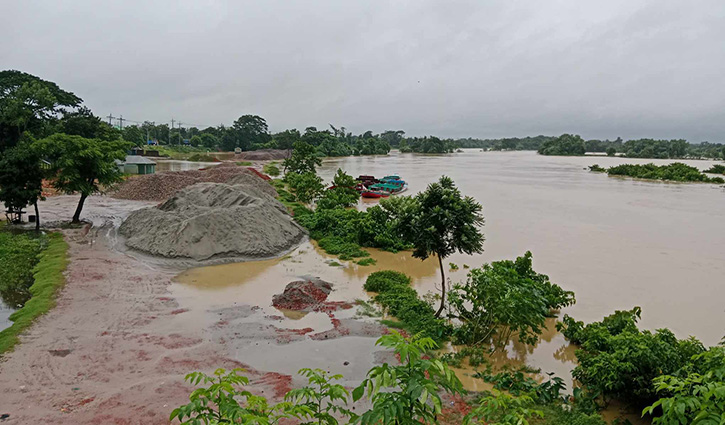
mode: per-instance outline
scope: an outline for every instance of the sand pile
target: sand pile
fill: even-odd
[[[200,182],[207,182],[226,183],[233,177],[242,175],[259,176],[259,173],[255,170],[237,166],[232,163],[224,163],[207,169],[169,172],[145,175],[131,178],[122,183],[111,196],[121,199],[159,201],[164,201],[174,195],[177,191]],[[257,178],[257,185],[267,185],[274,193],[274,189],[261,178]]]
[[[235,155],[235,160],[280,160],[288,158],[291,154],[291,150],[265,149],[243,152],[240,154]]]
[[[318,279],[303,281],[295,281],[287,284],[282,294],[278,294],[273,297],[273,304],[276,308],[300,311],[311,311],[321,304],[325,302],[332,289],[332,284]]]
[[[251,257],[255,258],[276,256],[298,243],[304,235],[304,230],[293,221],[282,204],[274,198],[274,189],[256,176],[242,174],[228,180],[233,184],[199,183],[183,189],[167,201],[157,207],[146,208],[133,212],[120,227],[119,231],[124,236],[128,247],[150,254],[171,258],[186,258],[200,261],[220,257]]]

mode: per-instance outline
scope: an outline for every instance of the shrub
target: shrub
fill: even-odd
[[[606,170],[609,175],[615,175],[628,176],[636,178],[671,181],[686,182],[696,182],[725,183],[725,180],[719,177],[709,177],[701,172],[696,168],[682,163],[676,162],[671,164],[659,166],[651,163],[647,164],[624,164],[612,167]]]
[[[592,394],[601,395],[604,401],[613,398],[629,402],[637,406],[643,406],[656,401],[656,389],[652,381],[661,375],[674,374],[687,365],[691,357],[704,351],[703,345],[694,338],[678,340],[669,329],[660,329],[653,333],[649,331],[640,331],[636,324],[641,315],[641,309],[636,307],[628,311],[618,311],[598,322],[585,325],[566,315],[557,327],[568,339],[582,347],[575,352],[579,363],[572,372],[573,377],[583,384]]]
[[[280,174],[280,169],[275,165],[271,163],[263,165],[263,172],[268,175],[274,177],[281,175]]]
[[[382,293],[391,290],[395,286],[403,286],[407,287],[411,282],[410,278],[403,273],[390,270],[385,270],[383,271],[378,271],[370,274],[366,280],[364,287],[365,291]]]
[[[725,174],[725,165],[717,164],[715,164],[708,169],[703,171],[706,173],[723,174]]]

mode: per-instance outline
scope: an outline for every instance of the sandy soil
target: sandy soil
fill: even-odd
[[[253,352],[250,358],[264,357],[263,353],[296,342],[325,344],[336,338],[365,335],[367,341],[382,331],[380,327],[346,318],[336,320],[334,311],[325,312],[331,320],[326,328],[287,329],[279,317],[265,315],[258,306],[235,304],[222,309],[195,311],[193,304],[181,306],[168,289],[178,271],[152,267],[141,260],[113,249],[116,226],[132,211],[150,203],[118,200],[102,197],[90,197],[82,216],[94,223],[83,228],[63,231],[70,246],[66,286],[59,295],[57,307],[40,319],[21,339],[21,344],[0,361],[0,414],[10,414],[4,423],[91,424],[167,424],[170,411],[186,401],[191,387],[182,382],[184,374],[196,370],[210,372],[217,368],[243,367],[252,381],[252,391],[276,400],[294,384],[292,374],[256,369],[240,360],[245,358],[244,352]],[[41,204],[41,215],[46,222],[70,219],[77,197],[58,196]],[[298,358],[294,363],[305,364],[304,358]]]

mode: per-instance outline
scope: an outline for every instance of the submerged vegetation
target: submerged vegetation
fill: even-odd
[[[586,154],[585,141],[578,135],[564,134],[556,138],[545,141],[538,149],[538,153],[544,155],[569,156],[581,156]]]
[[[30,288],[34,282],[33,273],[33,268],[37,264],[39,255],[43,248],[47,243],[47,238],[41,234],[28,232],[12,233],[4,229],[4,225],[0,224],[0,298],[8,305],[15,308],[19,308],[31,297]]]
[[[18,341],[18,335],[30,326],[35,319],[49,311],[55,304],[55,295],[65,282],[63,272],[67,264],[66,253],[68,246],[60,233],[51,233],[47,238],[47,246],[38,256],[37,263],[32,267],[33,283],[29,288],[30,298],[24,303],[23,307],[13,313],[9,319],[14,322],[10,327],[0,332],[0,354],[13,348]]]
[[[725,174],[725,165],[720,164],[716,164],[707,169],[703,171],[706,173],[721,174]]]
[[[725,183],[725,179],[718,177],[710,177],[702,173],[695,167],[687,165],[683,163],[675,162],[675,163],[659,166],[651,163],[647,164],[623,164],[611,167],[606,169],[596,164],[589,167],[590,171],[599,172],[605,172],[611,176],[627,176],[636,178],[657,180],[683,182],[701,182],[721,184]]]

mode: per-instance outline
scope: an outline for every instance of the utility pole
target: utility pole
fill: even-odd
[[[122,114],[119,119],[120,126],[120,130],[123,130],[123,124],[124,118],[123,120]]]
[[[180,147],[182,143],[181,133],[181,130],[182,122],[179,121],[178,124],[178,130],[179,128],[178,137],[178,141]]]
[[[108,124],[111,125],[112,125],[112,121],[114,117],[112,116],[114,115],[110,114],[106,117],[109,119]]]
[[[171,124],[171,128],[170,128],[168,137],[169,141],[169,145],[171,145],[171,140],[170,135],[171,131],[173,128],[175,120],[174,120],[172,116]]]

